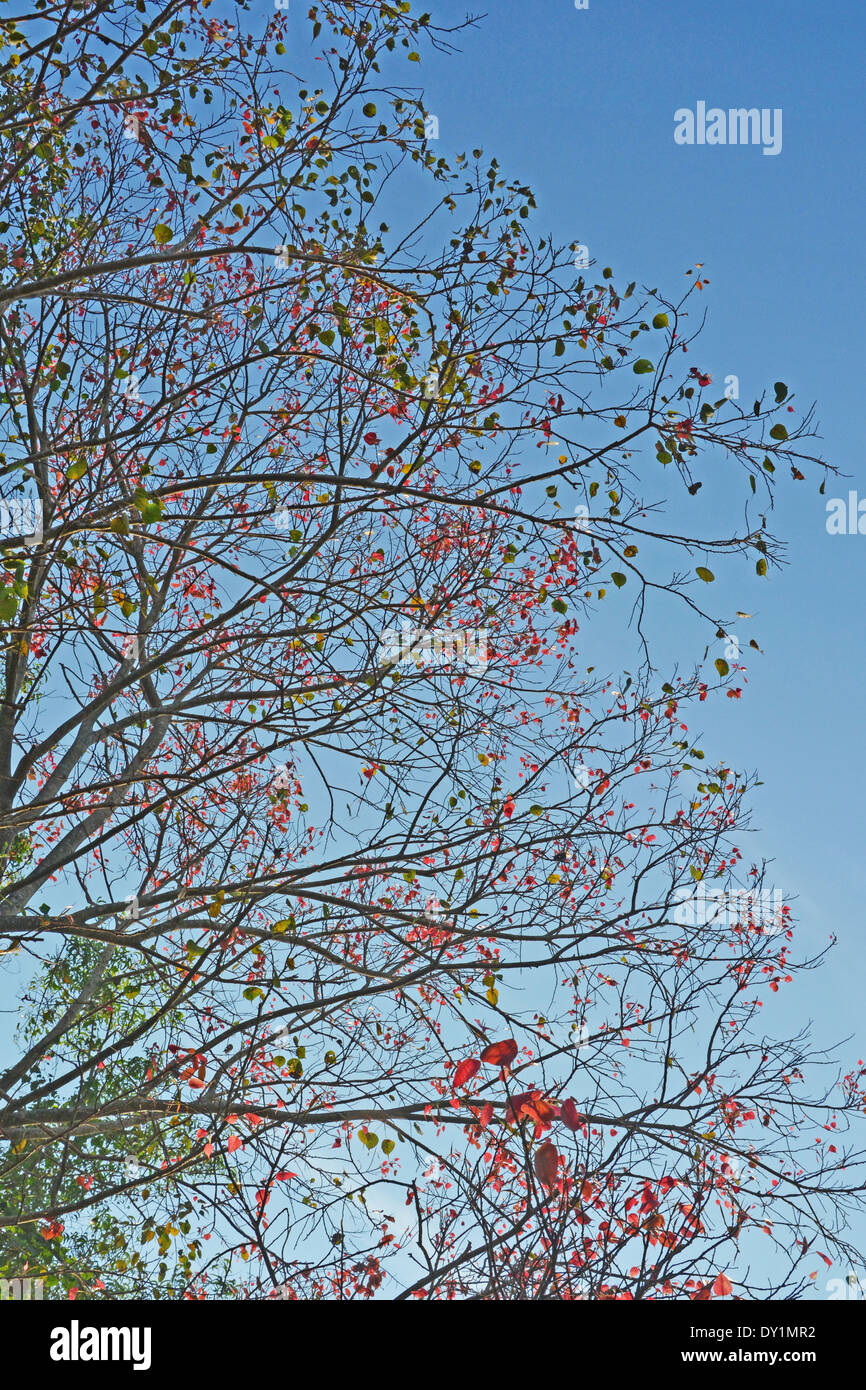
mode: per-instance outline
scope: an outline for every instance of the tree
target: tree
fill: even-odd
[[[657,672],[645,631],[648,610],[679,603],[722,638],[727,628],[706,605],[716,566],[749,557],[762,578],[781,555],[766,525],[777,467],[822,472],[783,382],[749,412],[712,392],[709,373],[684,363],[701,275],[675,300],[575,273],[570,251],[532,233],[533,195],[477,150],[449,165],[432,150],[426,110],[401,65],[454,38],[400,3],[313,6],[307,80],[285,68],[284,18],[178,0],[150,19],[141,0],[133,10],[86,3],[3,26],[4,279],[0,290],[6,515],[34,523],[5,533],[0,801],[4,870],[0,941],[29,971],[16,1058],[1,1077],[3,1272],[40,1271],[51,1295],[321,1297],[696,1297],[800,1291],[821,1252],[850,1257],[845,1224],[862,1195],[859,1152],[830,1144],[864,1109],[857,1071],[806,1094],[818,1074],[806,1040],[765,1036],[760,1004],[814,961],[794,962],[791,910],[759,911],[766,869],[741,855],[750,779],[694,746],[687,713],[713,692],[739,698],[742,663],[717,656],[714,676]],[[632,593],[637,663],[614,684],[582,660],[583,632],[624,630]],[[723,465],[746,526],[707,535],[700,476]],[[696,913],[689,895],[711,882],[736,909]],[[668,511],[645,500],[664,481]]]

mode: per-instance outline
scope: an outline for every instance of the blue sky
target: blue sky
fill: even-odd
[[[441,154],[478,147],[499,158],[506,174],[529,182],[540,206],[535,226],[562,242],[584,242],[598,266],[612,265],[618,287],[633,279],[677,298],[687,268],[701,261],[710,281],[703,300],[709,316],[695,360],[720,383],[729,372],[739,377],[741,401],[749,402],[779,379],[796,392],[798,408],[816,402],[817,451],[849,477],[829,481],[821,498],[816,481],[781,483],[770,528],[787,543],[787,567],[762,581],[745,565],[724,586],[725,601],[756,616],[737,631],[743,648],[754,635],[765,653],[749,661],[749,685],[742,701],[717,700],[702,707],[703,744],[764,779],[752,799],[754,834],[746,852],[776,860],[769,880],[795,899],[801,951],[811,955],[835,933],[840,941],[824,969],[778,1000],[774,1027],[794,1029],[810,1018],[824,1044],[852,1035],[842,1054],[846,1063],[866,1054],[862,983],[866,961],[863,788],[866,535],[828,536],[826,500],[866,487],[864,476],[863,355],[864,106],[862,72],[866,17],[862,1],[748,0],[696,4],[680,0],[593,0],[580,12],[570,0],[495,0],[477,28],[459,37],[460,52],[447,58],[424,52],[421,75],[427,108],[439,117]],[[783,150],[773,158],[756,146],[684,146],[674,143],[674,112],[703,100],[709,106],[783,109]],[[675,619],[664,636],[686,665],[704,649],[693,628]],[[467,15],[465,5],[442,0],[431,9],[438,23],[457,23]]]

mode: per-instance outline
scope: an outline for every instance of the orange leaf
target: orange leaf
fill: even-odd
[[[553,1143],[545,1142],[537,1151],[534,1160],[534,1171],[540,1183],[549,1188],[553,1188],[556,1182],[559,1154]]]

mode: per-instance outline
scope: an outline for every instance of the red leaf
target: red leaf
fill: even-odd
[[[537,1178],[545,1187],[554,1188],[556,1181],[559,1154],[554,1145],[547,1141],[537,1150],[534,1160],[534,1170]]]
[[[231,1153],[242,1147],[242,1140],[238,1135],[233,1135],[228,1139],[227,1148],[228,1152]]]
[[[557,1107],[546,1098],[534,1091],[532,1100],[528,1109],[530,1115],[536,1122],[548,1125],[558,1117],[559,1112]]]
[[[506,1108],[506,1121],[510,1124],[519,1124],[535,1093],[531,1091],[526,1091],[510,1098]]]
[[[719,1273],[713,1285],[713,1294],[717,1297],[725,1297],[731,1295],[733,1286],[725,1274]]]
[[[456,1090],[466,1086],[480,1070],[480,1062],[474,1058],[468,1058],[460,1062],[456,1068],[452,1080],[452,1089]]]
[[[583,1122],[583,1118],[578,1111],[574,1100],[569,1098],[562,1104],[560,1112],[560,1117],[567,1128],[574,1132],[580,1128]]]
[[[503,1067],[510,1066],[518,1054],[518,1045],[512,1038],[488,1045],[481,1053],[481,1061],[487,1063]]]

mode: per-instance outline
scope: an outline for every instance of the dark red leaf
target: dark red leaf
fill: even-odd
[[[502,1067],[510,1066],[518,1054],[518,1045],[512,1038],[488,1045],[481,1053],[481,1061]]]

